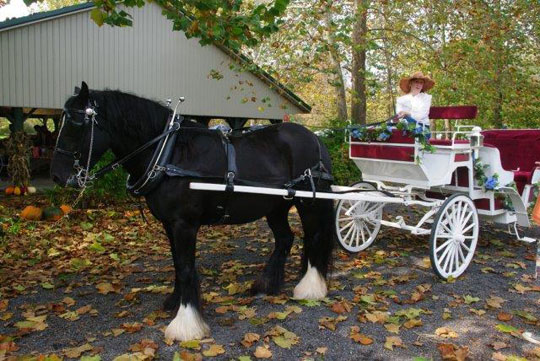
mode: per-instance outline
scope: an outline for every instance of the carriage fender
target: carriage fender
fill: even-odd
[[[504,194],[504,195],[509,197],[511,201],[514,208],[517,220],[518,225],[525,227],[530,227],[530,223],[528,215],[526,206],[518,192],[514,188],[508,187],[500,187],[497,191]]]

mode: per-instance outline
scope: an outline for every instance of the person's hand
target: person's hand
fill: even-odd
[[[398,113],[398,117],[401,118],[405,117],[406,116],[411,114],[405,111],[401,111],[399,112]]]

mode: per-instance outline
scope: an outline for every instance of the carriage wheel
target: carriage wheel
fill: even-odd
[[[340,246],[348,252],[355,253],[366,249],[376,238],[381,226],[382,214],[384,203],[363,201],[340,200],[337,204],[335,221],[336,231]],[[370,190],[377,190],[371,183],[359,182],[352,185],[353,187]],[[351,212],[347,213],[352,208]]]
[[[477,210],[472,200],[467,196],[460,194],[455,194],[445,200],[438,212],[431,232],[430,243],[430,258],[432,267],[435,273],[441,278],[446,279],[450,277],[457,278],[465,271],[473,258],[478,239],[479,229],[479,222]]]

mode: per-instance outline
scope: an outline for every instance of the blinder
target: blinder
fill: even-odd
[[[82,188],[86,187],[88,183],[92,181],[92,177],[89,173],[94,140],[94,126],[98,126],[98,123],[96,119],[97,113],[96,108],[98,107],[95,101],[93,103],[89,101],[85,109],[86,110],[64,108],[62,115],[62,121],[55,148],[55,152],[73,158],[73,167],[77,172],[68,179],[67,183],[71,185],[77,185]],[[87,164],[85,169],[80,164],[82,153],[78,150],[71,151],[60,148],[58,144],[63,129],[66,123],[69,123],[79,128],[86,127],[89,123],[91,126],[91,137],[88,151]],[[78,114],[79,117],[74,117],[74,114]],[[76,119],[78,118],[82,118],[82,120]],[[79,115],[85,115],[82,117]]]

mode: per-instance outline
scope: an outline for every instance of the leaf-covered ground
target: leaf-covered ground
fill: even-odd
[[[535,246],[517,242],[501,228],[484,225],[476,255],[466,275],[452,282],[443,282],[436,278],[429,265],[427,237],[413,236],[401,231],[384,229],[372,247],[357,255],[349,255],[340,250],[336,251],[328,298],[319,302],[299,302],[289,298],[298,279],[302,233],[296,213],[290,216],[297,239],[286,267],[286,284],[281,295],[273,297],[248,297],[245,291],[260,272],[273,247],[273,240],[266,224],[262,221],[248,225],[205,227],[200,234],[198,248],[198,268],[201,273],[204,315],[212,331],[212,338],[183,344],[166,341],[163,331],[174,315],[161,310],[163,299],[172,290],[173,270],[167,241],[159,224],[149,216],[150,224],[145,224],[132,204],[76,212],[56,223],[20,221],[16,215],[28,204],[46,204],[46,200],[37,196],[24,198],[0,198],[3,235],[0,241],[0,360],[48,360],[71,359],[94,360],[198,360],[202,359],[241,360],[273,359],[278,360],[465,360],[540,360],[540,347],[522,338],[525,331],[540,335],[540,286],[534,275]],[[417,217],[416,211],[409,210],[405,217]],[[390,217],[403,209],[396,209],[385,216]]]

